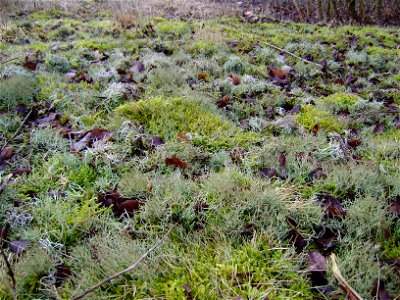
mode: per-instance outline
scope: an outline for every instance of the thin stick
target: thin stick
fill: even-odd
[[[335,278],[341,288],[351,300],[363,300],[363,299],[347,282],[342,275],[339,269],[335,259],[335,254],[331,254],[332,267],[332,271]]]
[[[1,247],[1,253],[6,264],[9,276],[11,278],[12,282],[12,289],[15,290],[16,284],[16,282],[14,274],[12,270],[10,262],[9,262],[7,257],[3,249]]]
[[[12,61],[16,60],[22,57],[23,56],[18,56],[4,61],[1,61],[0,64],[5,64]]]
[[[21,129],[22,129],[23,125],[24,125],[31,114],[33,110],[30,110],[23,120],[18,128],[10,140],[6,141],[4,145],[3,144],[2,149],[4,149],[10,141],[14,140],[15,138],[18,134]]]
[[[146,252],[133,264],[127,268],[105,279],[88,289],[80,295],[72,299],[72,300],[76,300],[81,299],[99,287],[122,275],[127,273],[135,269],[146,257],[164,242],[168,237],[172,231],[175,226],[172,226],[164,236],[152,247]]]
[[[312,62],[297,55],[293,53],[276,46],[268,42],[263,41],[259,40],[257,40],[258,42],[269,46],[270,47],[285,53],[294,57],[306,63],[312,64],[321,68],[323,68],[323,66],[317,63],[313,62]]]

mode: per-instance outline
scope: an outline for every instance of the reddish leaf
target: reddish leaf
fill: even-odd
[[[209,206],[207,203],[201,202],[197,202],[194,207],[195,211],[198,212],[205,210],[206,210],[210,207]]]
[[[372,288],[370,293],[372,297],[376,297],[377,300],[392,300],[392,298],[385,289],[384,282],[379,279],[377,279],[374,284]]]
[[[203,81],[207,81],[205,82],[209,81],[209,75],[205,72],[200,72],[198,75],[198,79]]]
[[[13,175],[16,176],[24,174],[28,174],[27,175],[31,173],[31,170],[28,168],[19,168],[21,169],[17,169],[13,171]]]
[[[267,167],[266,167],[261,170],[261,175],[269,178],[272,178],[277,176],[277,172],[276,169],[271,169]]]
[[[320,128],[320,126],[317,122],[317,124],[315,124],[311,131],[311,133],[315,136],[316,136]]]
[[[23,65],[26,68],[30,70],[35,71],[37,67],[37,63],[35,62],[30,61],[26,59]]]
[[[222,99],[217,102],[218,109],[219,108],[224,108],[231,104],[231,100],[230,100],[229,96],[226,95],[222,97]]]
[[[279,155],[278,161],[280,166],[281,168],[282,166],[282,168],[286,166],[286,154],[285,152],[281,152]]]
[[[149,149],[154,149],[166,143],[164,141],[161,137],[155,136],[151,136],[146,139],[146,144]]]
[[[317,168],[313,170],[307,175],[311,178],[317,180],[324,179],[328,176],[323,172],[323,169],[321,168]]]
[[[351,148],[355,148],[361,145],[361,143],[362,143],[360,139],[358,139],[354,138],[356,139],[351,139],[347,141],[347,145],[351,147]]]
[[[0,154],[0,165],[5,161],[10,159],[12,157],[13,153],[13,148],[11,147],[8,147],[1,149]]]
[[[325,272],[326,270],[326,264],[327,262],[326,257],[321,254],[321,253],[315,251],[313,252],[309,252],[308,255],[309,271],[312,272]]]
[[[59,287],[66,279],[72,275],[72,273],[71,269],[63,265],[58,265],[56,271],[54,275],[55,281],[56,286]]]
[[[189,166],[188,165],[187,163],[183,161],[175,155],[173,155],[173,156],[169,158],[165,158],[165,162],[167,166],[173,166],[177,168],[185,169]]]
[[[192,291],[188,285],[189,284],[184,284],[183,287],[185,294],[187,300],[192,300],[194,299]]]
[[[24,252],[28,247],[31,243],[33,241],[27,240],[18,240],[10,242],[10,248],[11,252],[18,254],[20,254]]]
[[[107,207],[111,207],[113,211],[116,216],[120,216],[125,213],[131,215],[138,211],[145,202],[143,200],[136,198],[125,198],[117,192],[110,192],[105,194],[99,194],[98,199],[100,203]]]
[[[124,213],[132,214],[140,209],[140,207],[143,203],[142,201],[135,199],[131,200],[128,200],[123,202],[122,204],[116,205],[117,212],[120,216],[121,215]]]
[[[241,82],[241,78],[239,76],[235,75],[230,75],[230,78],[233,85],[235,85],[235,86],[240,84]]]
[[[399,214],[400,212],[400,196],[397,196],[395,201],[390,204],[390,212],[395,214]]]
[[[306,247],[307,243],[301,234],[297,229],[297,225],[295,221],[293,219],[289,218],[287,218],[287,222],[288,224],[291,228],[289,234],[289,240],[293,243],[295,247],[296,253],[299,253]]]
[[[270,67],[269,70],[270,76],[274,79],[284,80],[288,78],[290,72],[288,68],[288,70],[284,70],[280,68],[272,67]]]
[[[319,196],[318,199],[322,204],[326,212],[326,215],[333,218],[338,217],[344,217],[347,215],[347,211],[342,207],[342,205],[339,200],[338,200],[334,197],[333,196],[328,194],[324,194]]]
[[[384,124],[383,124],[379,122],[377,122],[374,127],[373,132],[374,134],[378,134],[383,132],[385,128]]]

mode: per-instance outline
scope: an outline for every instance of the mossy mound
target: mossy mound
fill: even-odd
[[[247,147],[251,142],[255,142],[261,138],[255,133],[247,133],[228,120],[211,112],[202,106],[198,104],[182,98],[172,98],[172,99],[160,97],[126,104],[121,106],[117,109],[117,113],[143,125],[150,134],[157,135],[166,140],[176,139],[180,135],[186,135],[195,145],[202,146],[210,150],[223,149],[227,149],[236,146]]]
[[[331,132],[339,132],[342,130],[342,126],[339,122],[337,118],[330,114],[329,112],[312,105],[306,105],[302,107],[301,113],[296,116],[297,120],[304,128],[310,131],[317,127],[322,128],[326,131]]]

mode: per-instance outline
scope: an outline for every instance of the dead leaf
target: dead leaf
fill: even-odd
[[[64,265],[58,265],[56,271],[54,275],[55,280],[55,284],[57,287],[61,286],[62,283],[72,275],[72,270]]]
[[[400,196],[397,196],[395,201],[390,204],[390,212],[394,214],[399,214],[400,212]]]
[[[189,284],[184,284],[183,287],[185,294],[187,300],[192,300],[194,299],[192,291],[188,285]]]
[[[280,152],[278,160],[278,162],[280,166],[280,167],[284,168],[286,165],[286,153],[284,152]]]
[[[297,225],[295,221],[292,219],[288,217],[286,220],[291,229],[290,228],[289,236],[289,240],[293,243],[295,247],[296,253],[300,253],[307,245],[307,243],[301,234],[297,229]]]
[[[129,215],[131,215],[138,211],[142,205],[146,202],[141,199],[137,198],[126,198],[117,192],[110,192],[105,194],[99,194],[98,197],[99,202],[103,204],[106,207],[110,207],[116,216],[120,216],[126,213]]]
[[[222,97],[222,99],[217,102],[217,107],[220,108],[224,108],[231,104],[231,100],[230,100],[229,96],[226,95]]]
[[[310,176],[310,178],[318,180],[324,179],[328,176],[323,172],[323,169],[319,167],[320,168],[317,168],[311,171],[308,175],[309,178]]]
[[[25,174],[29,175],[31,172],[32,171],[28,168],[19,168],[21,169],[17,169],[12,172],[13,175],[16,176],[20,175]]]
[[[4,163],[4,161],[8,160],[12,157],[13,153],[13,148],[11,147],[5,147],[7,148],[3,148],[0,152],[0,165]]]
[[[184,169],[185,169],[189,166],[188,165],[187,163],[183,161],[175,155],[173,155],[173,156],[169,158],[165,158],[165,162],[167,166],[173,166],[177,168]]]
[[[344,217],[347,215],[347,211],[343,209],[341,202],[331,195],[327,194],[323,194],[318,196],[318,201],[321,202],[322,206],[325,210],[327,216],[333,218],[340,217]]]
[[[235,74],[231,75],[230,76],[230,77],[232,84],[236,86],[240,84],[241,82],[241,78],[237,75],[233,75]]]
[[[209,80],[209,74],[208,74],[205,72],[200,72],[198,75],[198,79],[203,81],[208,82]]]
[[[20,254],[24,252],[32,242],[33,241],[27,240],[18,240],[10,242],[10,248],[11,252],[18,254]]]
[[[371,293],[370,293],[372,297],[377,297],[374,299],[381,300],[392,300],[392,298],[386,290],[384,284],[384,282],[379,279],[377,279],[374,284],[371,290]]]
[[[314,239],[315,242],[317,246],[321,248],[325,251],[331,251],[336,247],[338,235],[335,231],[329,228],[325,227],[324,227],[319,234],[317,238]]]
[[[374,134],[378,134],[383,132],[385,128],[384,124],[383,124],[379,122],[377,122],[374,127],[373,132]]]

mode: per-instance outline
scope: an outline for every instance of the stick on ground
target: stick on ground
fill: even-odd
[[[335,255],[333,254],[331,255],[332,267],[332,271],[334,276],[340,287],[346,294],[349,299],[354,300],[363,300],[363,299],[347,282],[342,275],[340,271],[336,262]]]
[[[127,273],[135,269],[146,257],[164,242],[168,237],[172,231],[175,226],[172,226],[164,236],[159,241],[140,257],[137,261],[127,268],[105,279],[88,289],[80,295],[72,299],[72,300],[76,300],[81,299],[99,287],[122,275]]]

